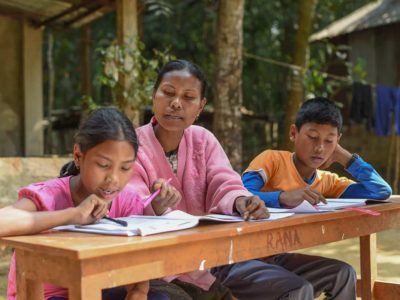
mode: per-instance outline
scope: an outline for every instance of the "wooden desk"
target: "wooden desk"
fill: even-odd
[[[18,300],[43,299],[41,282],[48,282],[69,288],[71,300],[85,299],[96,300],[101,299],[101,289],[194,270],[212,267],[299,249],[360,236],[361,282],[360,293],[363,299],[372,299],[372,294],[379,299],[400,299],[400,285],[387,283],[375,282],[376,274],[375,250],[376,240],[374,233],[381,231],[400,227],[400,197],[393,197],[393,203],[372,205],[368,208],[381,212],[381,216],[374,216],[347,211],[310,215],[299,215],[273,222],[255,223],[246,222],[230,224],[206,225],[187,230],[161,234],[147,237],[123,237],[61,232],[15,237],[1,238],[1,243],[15,248],[17,262]]]

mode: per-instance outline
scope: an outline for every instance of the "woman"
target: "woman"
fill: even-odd
[[[244,188],[239,175],[233,170],[225,153],[214,135],[204,128],[193,125],[207,102],[205,96],[207,84],[204,74],[197,65],[183,60],[169,61],[160,71],[153,92],[153,102],[154,116],[150,123],[137,129],[137,133],[141,144],[135,164],[135,171],[132,179],[133,185],[138,193],[143,196],[150,192],[152,183],[158,178],[171,178],[170,184],[180,192],[182,197],[176,208],[194,215],[203,215],[208,213],[239,214],[246,219],[266,218],[269,214],[263,202],[257,197],[253,196]],[[224,282],[222,286],[209,271],[197,271],[167,278],[168,282],[172,280],[176,287],[175,291],[171,291],[171,285],[160,285],[160,289],[166,289],[172,299],[183,299],[182,292],[194,299],[231,299],[230,292],[242,299],[263,299],[266,290],[241,286],[239,291],[234,289],[243,274],[253,273],[254,261],[249,261],[226,267],[220,267],[214,271]],[[162,201],[166,206],[160,211],[152,211],[151,206],[147,212],[159,214],[166,210],[168,206],[172,206],[166,200],[168,189],[153,201]]]

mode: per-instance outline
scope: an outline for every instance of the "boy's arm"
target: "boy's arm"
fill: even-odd
[[[373,167],[357,155],[353,155],[353,159],[350,161],[350,165],[345,169],[359,182],[349,185],[347,188],[342,194],[339,198],[361,198],[382,199],[386,199],[390,196],[392,192],[391,188],[387,182],[381,177]]]
[[[264,201],[266,206],[268,207],[281,208],[279,198],[281,191],[267,192],[260,192],[261,188],[265,185],[264,181],[262,177],[258,172],[254,171],[250,171],[243,174],[242,179],[244,185],[248,191],[257,196]]]

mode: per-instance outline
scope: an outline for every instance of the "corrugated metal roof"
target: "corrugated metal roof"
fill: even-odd
[[[19,16],[23,16],[29,19],[34,25],[39,26],[77,27],[84,25],[100,17],[114,9],[114,0],[0,0],[0,14],[19,17]]]
[[[332,23],[322,30],[310,36],[310,41],[315,41],[338,36],[366,29],[390,24],[400,22],[400,0],[380,0],[368,4],[362,7],[350,14]]]

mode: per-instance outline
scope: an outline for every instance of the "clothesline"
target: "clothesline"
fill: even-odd
[[[381,86],[376,90],[376,84],[356,82],[349,77],[340,76],[316,70],[318,72],[324,76],[353,84],[353,99],[350,110],[351,118],[357,122],[366,121],[367,127],[372,129],[372,120],[375,115],[375,130],[378,135],[383,136],[388,135],[393,127],[391,115],[397,107],[395,103],[400,100],[400,88],[395,88]],[[263,57],[248,53],[243,53],[245,57],[291,69],[298,72],[302,72],[307,69],[293,64],[283,62],[268,58]],[[395,122],[396,126],[395,131],[400,136],[400,114],[395,113]],[[373,93],[378,102],[377,101],[376,107],[377,113],[375,114],[372,109]],[[395,92],[395,90],[399,89],[399,92]]]
[[[296,71],[304,71],[307,69],[300,66],[275,60],[273,59],[263,57],[245,52],[243,56],[257,60],[280,66],[282,67],[286,67]],[[336,80],[342,81],[350,83],[350,84],[354,82],[353,79],[345,76],[341,76],[321,71],[317,70],[314,70],[317,72],[326,77],[328,77],[332,78]],[[367,83],[370,85],[374,88],[376,87],[376,83]]]

